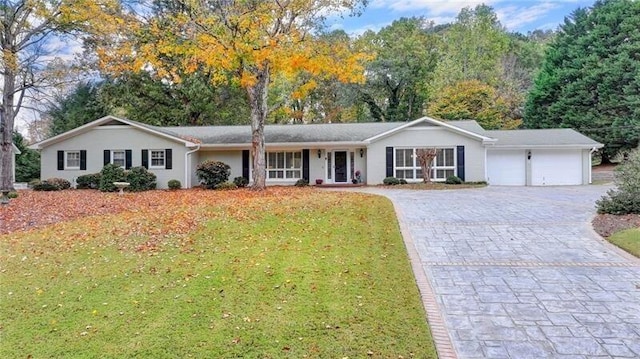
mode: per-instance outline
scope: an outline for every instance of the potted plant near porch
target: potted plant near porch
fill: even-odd
[[[322,179],[316,179],[315,182],[316,185],[322,185],[323,181]]]

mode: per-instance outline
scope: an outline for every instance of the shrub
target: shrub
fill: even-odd
[[[145,191],[152,190],[156,188],[156,175],[153,173],[148,171],[145,167],[140,166],[138,167],[134,167],[129,170],[125,172],[125,182],[131,183],[127,190],[135,192]]]
[[[117,190],[113,182],[125,182],[125,171],[119,166],[112,164],[108,164],[103,167],[100,173],[99,190],[103,192],[113,192]]]
[[[99,187],[101,175],[100,173],[94,173],[92,174],[82,175],[76,178],[76,189],[98,189]]]
[[[223,183],[227,182],[230,175],[230,167],[226,164],[222,162],[218,161],[209,160],[201,163],[197,166],[196,173],[198,178],[205,188],[210,189],[217,188],[217,186]]]
[[[386,177],[385,179],[384,177],[383,184],[386,185],[399,185],[400,183],[400,182],[397,178],[393,177]]]
[[[71,185],[70,181],[67,180],[62,178],[50,178],[45,181],[45,182],[57,188],[57,190],[63,190],[68,189],[72,186]]]
[[[18,192],[14,191],[10,191],[12,192],[9,192],[7,196],[10,199],[14,199],[19,197]]]
[[[215,189],[218,190],[234,190],[238,188],[239,187],[235,184],[231,182],[223,182],[216,185]]]
[[[401,185],[405,185],[409,183],[405,180],[407,179],[399,179],[399,184]]]
[[[175,179],[172,179],[168,181],[168,188],[172,190],[176,190],[181,188],[181,183],[180,181]]]
[[[295,186],[298,187],[305,187],[309,185],[309,182],[307,180],[303,179],[300,179],[296,181]]]
[[[621,214],[632,214],[630,213],[640,214],[640,150],[634,150],[629,154],[628,159],[616,167],[615,172],[615,181],[617,189],[608,191],[606,195],[596,202],[598,213]]]
[[[54,185],[49,183],[45,180],[46,181],[40,181],[33,183],[31,187],[35,191],[57,191],[60,189]]]
[[[454,175],[446,178],[445,183],[448,184],[452,184],[456,185],[458,184],[462,184],[463,182],[460,178]]]
[[[249,182],[249,180],[243,177],[236,177],[233,179],[233,183],[239,188],[243,188],[247,186]]]

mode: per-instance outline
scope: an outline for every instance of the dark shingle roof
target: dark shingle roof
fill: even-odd
[[[601,144],[586,136],[572,129],[523,129],[521,130],[495,130],[485,131],[486,135],[497,139],[496,147],[505,146],[576,146],[593,147]]]

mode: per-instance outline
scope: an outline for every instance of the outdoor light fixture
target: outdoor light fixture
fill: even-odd
[[[527,159],[530,160],[531,158],[531,151],[528,151],[527,155]]]
[[[362,158],[364,153],[364,149],[362,147],[359,152],[360,153],[360,157]]]
[[[317,152],[318,158],[321,158],[322,154],[322,150],[320,149],[319,148]]]

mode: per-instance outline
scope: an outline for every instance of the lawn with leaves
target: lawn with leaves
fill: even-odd
[[[281,187],[261,194],[243,190],[226,192],[194,190],[172,192],[158,191],[120,196],[89,191],[65,191],[67,199],[77,206],[95,207],[94,202],[111,203],[112,209],[93,216],[71,215],[63,222],[25,231],[16,229],[0,236],[1,251],[0,266],[0,358],[32,357],[171,358],[232,358],[436,358],[426,320],[390,201],[380,197]],[[24,195],[11,204],[28,208],[41,194],[45,203],[48,193]],[[0,218],[14,218],[17,212],[3,207]],[[45,216],[56,208],[40,208]],[[35,223],[24,216],[17,222]]]
[[[640,228],[630,228],[625,230],[617,232],[608,238],[609,241],[637,257],[640,257]]]

